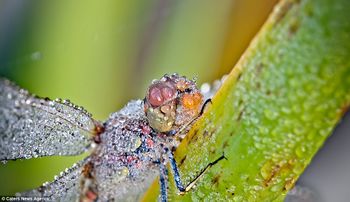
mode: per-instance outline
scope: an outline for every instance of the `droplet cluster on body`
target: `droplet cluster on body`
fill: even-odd
[[[46,183],[37,189],[21,194],[28,196],[40,196],[47,197],[51,200],[74,200],[77,196],[81,200],[92,201],[97,198],[101,201],[113,200],[135,200],[144,192],[159,174],[159,164],[166,165],[168,156],[163,152],[177,146],[180,142],[176,136],[186,132],[183,126],[190,127],[193,120],[197,119],[201,112],[204,100],[212,96],[221,84],[213,87],[203,84],[201,92],[196,86],[195,81],[176,74],[164,75],[160,80],[154,80],[148,89],[144,100],[135,100],[128,103],[123,109],[114,113],[102,124],[92,118],[90,114],[81,107],[74,105],[68,100],[41,98],[31,94],[8,81],[0,78],[0,114],[3,118],[0,122],[1,143],[0,160],[27,158],[56,155],[75,155],[85,152],[88,147],[93,148],[92,154],[85,159],[55,178],[54,182]]]
[[[131,101],[120,111],[112,114],[108,120],[104,123],[104,131],[100,136],[101,143],[97,146],[92,156],[93,171],[96,187],[91,186],[91,190],[96,189],[100,198],[104,199],[115,198],[116,200],[130,197],[135,198],[146,189],[159,173],[158,166],[155,162],[165,163],[164,160],[168,158],[164,152],[164,148],[169,148],[176,147],[179,142],[173,135],[185,124],[198,116],[203,102],[201,93],[197,88],[194,81],[187,79],[176,74],[163,76],[160,80],[156,80],[151,84],[143,101],[139,100]],[[131,191],[129,187],[135,187]],[[117,191],[114,187],[118,187]]]

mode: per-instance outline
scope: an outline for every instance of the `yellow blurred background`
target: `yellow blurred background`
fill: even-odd
[[[85,107],[97,120],[105,120],[111,112],[118,111],[128,100],[143,98],[145,90],[152,79],[159,78],[164,74],[176,72],[189,77],[197,77],[199,84],[212,81],[229,72],[271,11],[277,0],[254,1],[250,0],[223,0],[219,1],[207,0],[184,0],[174,1],[168,0],[128,1],[31,1],[5,0],[0,2],[0,76],[6,76],[31,92],[41,96],[68,98],[74,103]],[[13,161],[0,166],[0,195],[6,195],[40,186],[44,181],[53,181],[53,176],[83,157],[84,155],[76,157],[50,157],[21,161]]]

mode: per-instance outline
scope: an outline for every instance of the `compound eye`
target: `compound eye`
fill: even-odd
[[[173,98],[176,93],[176,90],[173,88],[167,87],[163,87],[161,91],[162,96],[164,99],[165,100],[169,100]]]
[[[163,104],[164,100],[163,95],[162,97],[162,92],[158,87],[154,86],[155,87],[151,87],[149,91],[149,100],[148,100],[151,105],[155,107],[157,107]]]

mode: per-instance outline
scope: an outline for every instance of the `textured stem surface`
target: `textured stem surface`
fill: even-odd
[[[224,153],[227,160],[222,160],[209,169],[197,183],[194,189],[182,196],[177,195],[177,191],[172,184],[169,195],[171,200],[210,200],[217,199],[239,201],[281,201],[327,138],[350,105],[350,11],[350,1],[346,0],[284,0],[277,5],[270,17],[232,71],[203,116],[190,131],[176,152],[176,157],[183,180],[188,183],[204,168]],[[156,182],[143,199],[157,199],[159,191],[158,185]]]

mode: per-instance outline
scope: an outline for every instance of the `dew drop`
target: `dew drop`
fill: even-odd
[[[203,94],[205,94],[209,92],[210,90],[210,85],[207,83],[205,83],[201,85],[200,90],[202,93]]]
[[[256,142],[258,142],[262,139],[257,135],[254,135],[253,138]]]
[[[282,190],[282,184],[277,184],[273,186],[272,185],[271,190],[272,192],[276,192]]]
[[[240,174],[240,179],[244,181],[248,179],[250,177],[246,174],[242,174],[241,176]]]
[[[271,161],[268,161],[261,167],[260,172],[262,176],[265,180],[270,178],[272,169],[272,165]]]
[[[315,132],[309,132],[307,136],[307,138],[308,140],[312,140],[315,136]]]
[[[321,136],[325,136],[324,137],[328,135],[330,133],[330,129],[328,128],[324,129],[319,131],[321,132],[319,132]]]
[[[236,189],[236,187],[237,186],[233,185],[229,187],[230,188],[226,190],[229,191],[227,192],[234,193]]]
[[[37,52],[33,52],[31,55],[31,59],[34,61],[37,61],[42,59],[42,53],[39,51],[35,51]]]
[[[323,123],[321,121],[317,120],[316,119],[313,123],[313,127],[315,127],[317,129],[321,128],[323,125]]]
[[[267,119],[272,120],[276,119],[278,114],[275,112],[268,109],[265,109],[264,112],[265,116]]]
[[[286,179],[286,182],[284,188],[287,190],[291,190],[294,186],[296,180],[293,178],[289,179]]]
[[[298,163],[294,166],[293,171],[295,174],[299,174],[303,171],[304,167],[301,163]]]
[[[296,148],[295,153],[299,158],[303,157],[305,151],[305,147],[304,146],[300,146]]]
[[[286,107],[282,107],[281,111],[286,114],[290,114],[291,113],[291,109]]]
[[[267,127],[261,126],[259,128],[259,132],[262,134],[268,134],[269,133],[269,129]]]
[[[264,148],[264,144],[258,143],[260,142],[255,142],[254,145],[257,149],[263,149]]]
[[[15,107],[19,107],[20,106],[20,102],[18,100],[15,100],[14,104],[15,102]]]
[[[301,135],[305,133],[305,129],[302,127],[294,127],[293,132],[297,135]]]

